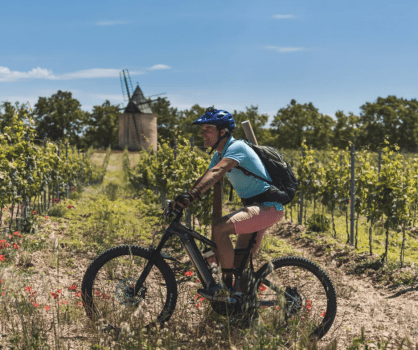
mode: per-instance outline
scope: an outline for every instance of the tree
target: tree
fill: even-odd
[[[349,140],[355,145],[356,149],[360,146],[359,138],[360,130],[360,117],[355,116],[351,111],[348,116],[341,111],[337,111],[335,116],[337,120],[333,129],[333,139],[332,143],[334,147],[338,147],[340,149],[344,149],[349,146]]]
[[[276,148],[300,148],[304,139],[306,139],[306,144],[318,149],[326,149],[331,146],[332,138],[332,129],[334,122],[331,117],[320,114],[311,102],[304,105],[297,103],[293,98],[287,108],[281,108],[277,113],[271,125],[272,133],[276,135]]]
[[[375,103],[371,103],[367,102],[361,106],[360,121],[362,125],[362,132],[360,136],[360,140],[363,145],[371,143],[370,148],[376,151],[383,143],[385,135],[388,135],[390,144],[398,144],[401,149],[411,151],[415,151],[418,147],[418,104],[417,100],[413,99],[409,101],[395,96],[389,96],[385,98],[378,97]]]
[[[235,120],[236,128],[233,135],[235,139],[246,139],[246,137],[242,123],[244,121],[250,121],[254,134],[259,144],[265,145],[263,141],[266,137],[268,135],[268,131],[262,127],[268,122],[268,114],[258,114],[258,106],[251,105],[250,108],[246,107],[246,112],[238,112],[235,110],[232,114]]]
[[[70,143],[79,146],[81,145],[81,133],[88,120],[88,113],[81,110],[81,106],[80,102],[72,97],[72,93],[59,90],[57,93],[48,98],[44,97],[39,97],[38,101],[35,105],[33,113],[33,119],[35,120],[36,130],[40,138],[47,137],[52,141],[56,141],[60,138],[67,137]]]
[[[21,120],[25,120],[30,113],[29,113],[27,104],[24,104],[20,105],[20,103],[16,101],[14,107],[10,102],[6,101],[3,101],[3,102],[0,106],[3,110],[4,108],[4,113],[0,113],[0,131],[3,132],[4,128],[4,127],[13,125],[12,124],[12,119],[15,114],[17,114],[19,119]]]
[[[95,148],[99,148],[101,147],[106,148],[110,146],[113,149],[118,148],[119,134],[119,121],[120,109],[119,105],[113,105],[107,100],[100,106],[93,106],[93,113],[88,115],[87,127],[83,139],[86,144]]]
[[[178,126],[180,114],[176,108],[170,107],[170,102],[166,97],[160,98],[155,102],[151,104],[151,108],[153,113],[157,115],[157,124],[158,142],[161,143],[163,139],[169,139],[174,142],[174,137],[172,133],[174,129]]]

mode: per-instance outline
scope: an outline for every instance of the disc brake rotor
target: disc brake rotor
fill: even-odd
[[[302,296],[298,293],[297,287],[291,287],[287,286],[284,293],[287,304],[287,308],[289,316],[294,315],[299,311],[302,309],[303,304],[303,300]]]
[[[135,297],[134,294],[134,287],[136,283],[136,280],[132,278],[126,278],[118,283],[116,290],[116,294],[117,298],[121,304],[126,305],[137,305],[140,301],[144,300],[147,289],[143,285]]]

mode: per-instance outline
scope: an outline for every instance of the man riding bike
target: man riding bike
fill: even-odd
[[[192,123],[202,125],[201,135],[204,141],[204,147],[212,147],[210,154],[216,149],[208,169],[203,176],[196,181],[189,193],[178,196],[173,204],[173,209],[176,204],[186,209],[190,204],[217,183],[225,174],[243,203],[245,207],[241,209],[214,221],[212,227],[212,239],[216,244],[215,254],[222,268],[222,278],[223,282],[208,290],[204,289],[197,290],[201,295],[209,300],[223,301],[227,300],[232,291],[233,270],[234,264],[234,251],[230,237],[231,233],[238,235],[235,249],[247,247],[253,233],[257,232],[255,245],[251,251],[253,255],[259,248],[264,232],[283,218],[283,205],[276,200],[276,196],[269,183],[252,176],[247,176],[241,170],[233,168],[238,165],[271,182],[272,180],[266,168],[253,149],[243,142],[237,141],[231,144],[234,139],[231,135],[235,128],[235,121],[231,114],[223,110],[216,110],[212,107],[207,109],[206,113]]]

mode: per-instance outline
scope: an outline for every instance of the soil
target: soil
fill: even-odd
[[[394,345],[404,337],[407,336],[414,346],[418,341],[418,286],[399,286],[395,288],[375,282],[375,276],[359,276],[351,274],[352,270],[350,266],[340,265],[338,255],[334,252],[327,253],[325,244],[315,244],[308,240],[301,239],[300,235],[306,228],[302,225],[295,225],[288,221],[283,221],[277,228],[270,229],[268,233],[286,241],[301,253],[305,257],[318,263],[327,273],[333,282],[337,292],[337,315],[333,325],[329,332],[321,341],[321,345],[329,344],[333,339],[337,340],[337,348],[344,349],[351,345],[354,337],[360,338],[363,326],[365,337],[368,341],[375,341],[368,345],[370,349],[377,348],[378,341],[389,341],[389,344]]]

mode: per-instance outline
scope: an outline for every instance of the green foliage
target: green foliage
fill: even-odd
[[[317,108],[314,107],[312,103],[302,105],[293,100],[286,108],[281,108],[277,113],[271,125],[273,133],[277,135],[277,140],[274,146],[281,148],[291,148],[296,149],[302,146],[303,139],[309,145],[317,149],[326,149],[332,146],[332,128],[335,123],[331,117],[319,113]]]
[[[39,97],[38,101],[35,105],[32,117],[33,116],[36,126],[36,131],[40,138],[48,137],[50,140],[57,141],[59,137],[61,139],[68,138],[71,144],[75,144],[80,147],[85,146],[81,141],[79,134],[83,131],[83,127],[86,125],[87,119],[87,113],[82,111],[80,102],[72,97],[72,93],[59,90],[49,98],[43,97]]]
[[[59,203],[61,204],[57,204],[49,208],[47,212],[47,215],[53,217],[64,217],[66,213],[68,210],[65,204],[61,203],[63,204]]]
[[[314,214],[309,218],[308,223],[308,227],[311,231],[318,232],[324,232],[329,231],[330,227],[330,220],[325,216],[321,214]]]
[[[176,153],[176,159],[174,159],[174,152],[167,142],[160,143],[158,154],[153,154],[150,147],[149,152],[141,151],[141,156],[139,162],[134,169],[129,169],[127,161],[123,162],[130,181],[134,188],[138,191],[146,189],[149,192],[141,192],[143,200],[154,203],[158,200],[161,206],[163,201],[151,193],[165,193],[166,199],[174,199],[178,195],[190,190],[195,180],[206,171],[209,164],[208,159],[201,156],[196,152],[192,151],[188,141],[184,138],[179,138]],[[192,204],[188,209],[194,215],[198,217],[203,225],[209,225],[212,220],[211,215],[213,196],[212,191],[208,191],[202,197],[202,201],[198,201]]]
[[[110,147],[114,149],[118,148],[119,126],[119,117],[120,113],[119,109],[119,105],[113,105],[107,100],[100,106],[93,106],[93,110],[92,114],[88,114],[87,128],[84,135],[84,142],[90,146],[96,148],[104,147],[106,148]]]

